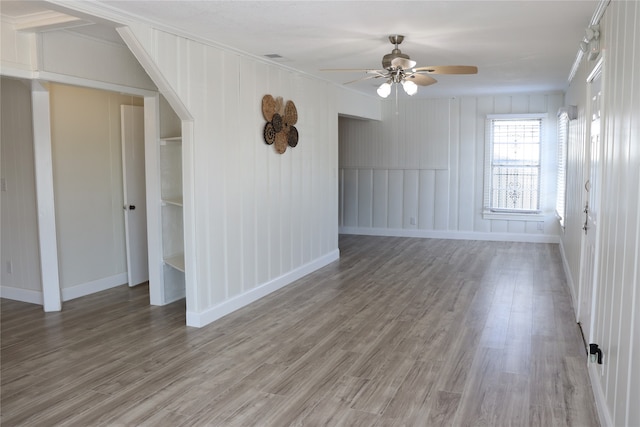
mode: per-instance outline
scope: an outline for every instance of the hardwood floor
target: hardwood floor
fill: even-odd
[[[1,420],[3,426],[31,425],[268,426],[308,425],[313,426],[597,426],[598,421],[587,372],[584,346],[574,318],[557,245],[380,237],[341,236],[341,260],[202,329],[184,327],[184,301],[160,308],[148,306],[148,289],[144,286],[130,289],[125,286],[64,303],[63,313],[43,313],[40,306],[1,300]]]

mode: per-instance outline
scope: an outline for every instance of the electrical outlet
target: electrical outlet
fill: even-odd
[[[12,274],[12,269],[13,271],[12,265],[12,261],[7,261],[6,264],[6,268],[7,274]]]
[[[537,225],[537,230],[543,231],[544,227],[544,223],[542,222],[538,222]]]
[[[416,218],[414,217],[410,217],[410,225],[416,225]]]
[[[6,192],[7,191],[7,187],[6,180],[5,178],[0,178],[0,191]]]

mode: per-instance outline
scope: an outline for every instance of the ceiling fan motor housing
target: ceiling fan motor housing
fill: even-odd
[[[389,69],[394,68],[392,64],[392,60],[396,58],[403,58],[409,60],[411,60],[410,59],[409,55],[405,54],[403,54],[398,48],[394,48],[391,53],[384,55],[383,59],[382,60],[382,64],[384,69]]]
[[[384,55],[382,62],[383,68],[391,70],[391,69],[395,68],[391,63],[393,59],[398,58],[403,58],[408,60],[411,58],[407,55],[402,53],[398,46],[404,39],[404,35],[391,35],[388,37],[391,44],[395,45],[395,47],[390,54]]]

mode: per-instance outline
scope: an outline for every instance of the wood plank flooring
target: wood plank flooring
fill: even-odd
[[[148,306],[148,287],[118,288],[64,303],[62,313],[44,313],[39,306],[4,300],[1,306],[1,422],[3,426],[105,425],[198,426],[598,426],[598,419],[587,373],[584,346],[574,318],[557,245],[355,236],[340,236],[340,260],[255,303],[201,329],[186,327],[184,301],[164,307]]]

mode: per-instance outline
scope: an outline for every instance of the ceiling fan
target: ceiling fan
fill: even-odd
[[[320,71],[364,72],[368,74],[367,76],[351,81],[344,83],[348,84],[370,79],[380,78],[384,78],[385,82],[380,85],[376,92],[382,97],[385,98],[389,96],[392,84],[401,84],[405,92],[409,95],[414,95],[417,91],[419,86],[428,86],[438,81],[429,74],[477,74],[477,67],[460,65],[428,66],[416,67],[416,62],[410,59],[408,55],[401,52],[398,47],[404,39],[404,35],[389,35],[389,41],[395,46],[391,53],[384,55],[382,59],[383,70],[369,69],[325,69]]]

